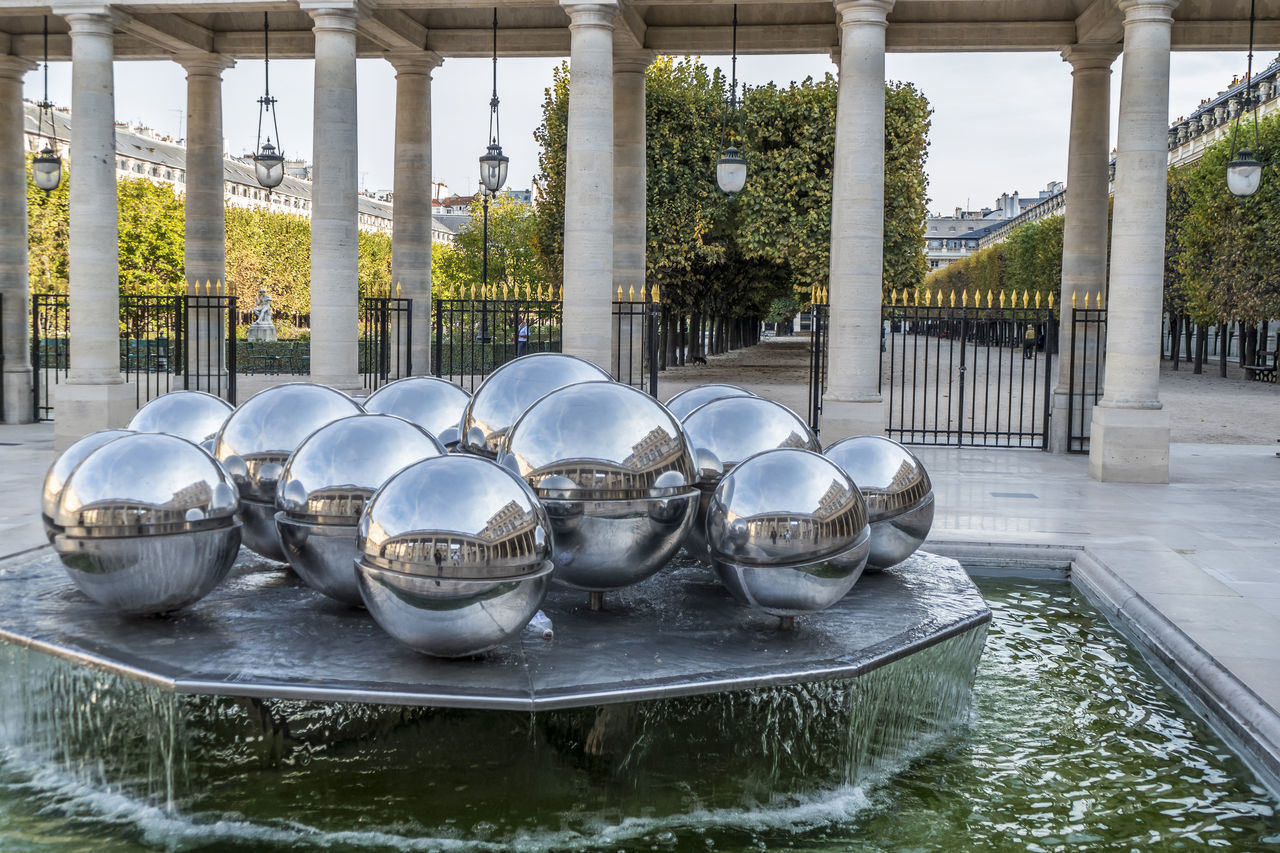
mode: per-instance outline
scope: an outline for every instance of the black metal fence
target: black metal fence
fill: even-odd
[[[360,300],[359,321],[359,368],[366,391],[371,392],[392,381],[411,375],[412,319],[412,299],[385,297],[367,297]]]
[[[1093,406],[1102,393],[1103,370],[1106,336],[1107,312],[1105,308],[1071,308],[1071,337],[1066,355],[1069,359],[1070,392],[1068,402],[1067,453],[1088,453],[1089,440]]]
[[[52,388],[66,379],[69,366],[69,300],[66,294],[33,294],[31,298],[31,346],[33,410],[36,418],[43,421],[52,420],[53,406]]]
[[[498,367],[521,355],[538,352],[561,352],[562,303],[558,300],[483,299],[437,299],[434,304],[433,375],[450,380],[473,392],[486,376]]]
[[[829,310],[826,304],[816,304],[811,307],[811,311],[806,314],[811,337],[810,345],[809,424],[815,434],[819,434],[823,395],[827,386],[828,342]]]
[[[886,371],[882,367],[882,386],[887,379],[888,435],[907,444],[1038,448],[1047,450],[1052,361],[1056,335],[1055,314],[1052,308],[952,307],[913,305],[889,305],[883,311]]]
[[[126,381],[135,388],[135,403],[139,406],[149,400],[172,390],[174,375],[181,377],[185,370],[185,325],[184,296],[133,295],[120,295],[119,308],[121,326],[120,341],[120,368]]]
[[[661,304],[649,301],[621,301],[613,303],[613,345],[612,374],[617,381],[643,389],[652,396],[657,397],[657,387],[659,363],[659,335],[661,312]]]

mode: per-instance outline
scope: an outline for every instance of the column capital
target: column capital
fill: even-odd
[[[383,53],[383,57],[392,65],[397,77],[403,76],[430,76],[434,70],[443,63],[443,57],[435,51],[415,50],[394,50]]]
[[[1062,59],[1071,64],[1073,72],[1094,70],[1105,71],[1109,72],[1114,61],[1121,51],[1122,46],[1118,44],[1075,44],[1066,46],[1061,52]]]
[[[83,34],[113,36],[114,32],[115,17],[109,6],[99,4],[77,3],[73,4],[54,5],[51,10],[67,22],[72,36]]]
[[[356,33],[358,19],[368,14],[370,8],[364,0],[302,0],[298,6],[313,18],[313,31],[326,30]]]
[[[21,83],[25,73],[37,67],[37,62],[17,56],[5,55],[0,57],[0,78],[6,78],[15,80]]]
[[[615,2],[576,2],[576,0],[560,0],[560,5],[570,17],[570,29],[586,27],[613,30],[614,26],[614,21],[619,11],[619,5]]]
[[[615,73],[644,73],[653,61],[656,54],[650,50],[615,50],[613,54],[613,68]]]
[[[840,17],[840,26],[859,24],[887,27],[887,16],[893,10],[894,0],[835,0],[835,8]]]
[[[205,76],[220,77],[222,72],[233,67],[235,63],[234,59],[223,54],[199,52],[201,53],[179,54],[172,58],[184,68],[189,76]]]
[[[1180,0],[1117,0],[1117,4],[1124,16],[1124,24],[1142,21],[1171,23],[1173,10],[1179,4]]]

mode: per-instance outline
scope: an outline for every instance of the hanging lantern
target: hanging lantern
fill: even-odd
[[[1252,150],[1247,147],[1236,149],[1236,140],[1242,115],[1246,112],[1253,111],[1254,141],[1255,148],[1258,142],[1257,109],[1253,94],[1252,66],[1256,0],[1250,0],[1249,48],[1247,64],[1246,87],[1240,108],[1235,117],[1235,124],[1232,134],[1232,157],[1227,166],[1227,185],[1230,192],[1237,197],[1248,197],[1256,193],[1260,185],[1263,164],[1254,158]]]
[[[258,101],[260,105],[258,132],[259,150],[253,155],[256,179],[261,186],[269,190],[279,186],[284,176],[284,155],[272,143],[269,133],[264,144],[262,140],[262,125],[264,115],[270,114],[277,141],[280,139],[275,109],[276,99],[271,96],[269,90],[269,26],[267,13],[264,12],[264,94]]]
[[[60,185],[62,177],[62,163],[55,146],[53,117],[52,112],[53,105],[48,96],[48,23],[45,15],[43,31],[44,51],[44,97],[37,105],[39,112],[37,134],[42,135],[47,115],[49,132],[45,139],[44,148],[32,159],[32,178],[37,188],[47,193],[53,191]]]
[[[506,182],[509,162],[509,158],[503,154],[499,141],[500,129],[498,108],[499,102],[497,91],[497,66],[498,62],[497,35],[498,30],[497,11],[495,6],[492,22],[493,56],[493,85],[490,103],[490,120],[489,143],[485,154],[479,158],[481,170],[481,184],[488,195],[495,195]]]
[[[730,144],[724,151],[716,166],[716,175],[718,187],[731,199],[744,188],[747,175],[747,162],[737,147]],[[737,7],[735,3],[733,11],[731,75],[731,87],[729,107],[722,130],[722,139],[730,117],[737,119],[736,80],[736,36],[738,23],[737,14]]]

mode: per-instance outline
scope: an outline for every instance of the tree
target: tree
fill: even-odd
[[[157,295],[164,294],[179,294],[185,292],[184,244],[185,224],[183,199],[176,196],[170,187],[153,183],[145,179],[124,179],[117,182],[119,230],[118,247],[120,288],[122,293]]]
[[[508,195],[500,195],[489,205],[488,222],[488,281],[492,291],[501,295],[503,286],[524,293],[527,288],[534,292],[541,289],[547,281],[542,261],[534,245],[539,233],[538,217],[531,208]],[[470,221],[459,231],[455,247],[433,250],[433,290],[459,298],[473,286],[479,287],[483,280],[484,260],[484,217],[482,201],[478,199],[469,207]]]

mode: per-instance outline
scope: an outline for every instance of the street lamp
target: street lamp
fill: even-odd
[[[482,319],[480,337],[482,343],[487,343],[490,339],[487,320],[488,286],[488,217],[490,198],[494,196],[506,182],[509,158],[503,154],[499,141],[499,100],[497,92],[497,67],[498,61],[497,38],[498,29],[497,10],[495,6],[492,21],[493,51],[493,84],[490,107],[489,143],[485,154],[479,158],[481,170],[481,189],[483,213],[482,256]]]
[[[1235,145],[1242,114],[1253,109],[1254,141],[1255,148],[1258,140],[1257,112],[1253,94],[1252,66],[1255,17],[1255,0],[1251,0],[1250,10],[1249,45],[1246,85],[1240,110],[1237,114],[1232,136],[1232,158],[1227,165],[1227,184],[1230,192],[1239,197],[1250,197],[1257,191],[1260,185],[1263,164],[1254,158],[1252,151],[1246,147],[1237,149]]]
[[[54,147],[55,132],[52,110],[53,105],[48,96],[48,23],[45,15],[43,28],[44,50],[44,98],[37,104],[39,111],[37,134],[42,136],[46,114],[49,122],[49,134],[45,139],[44,148],[32,159],[32,180],[38,188],[48,194],[60,185],[62,174],[61,159]]]
[[[264,95],[258,100],[260,107],[257,138],[260,144],[258,151],[253,156],[256,178],[260,185],[269,190],[280,185],[284,175],[284,155],[271,142],[270,134],[266,137],[266,142],[262,144],[262,123],[264,114],[270,113],[276,139],[280,138],[275,107],[276,99],[271,96],[269,90],[269,28],[268,15],[264,11]]]
[[[718,186],[731,199],[744,188],[747,175],[747,161],[736,147],[731,144],[724,151],[716,166],[716,174]],[[736,3],[733,8],[731,87],[729,109],[722,127],[722,143],[724,139],[730,114],[737,121],[736,78],[736,36],[738,23]]]

